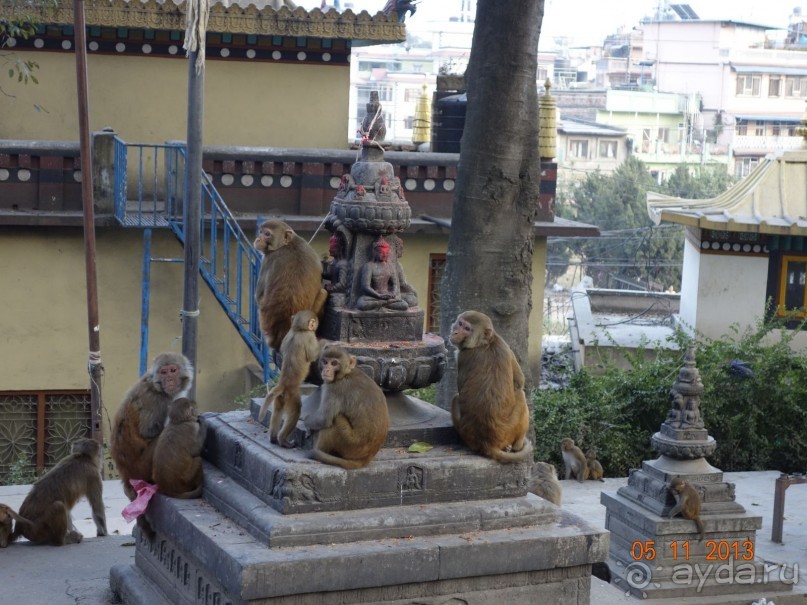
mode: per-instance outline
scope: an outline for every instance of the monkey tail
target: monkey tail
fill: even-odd
[[[259,422],[262,422],[264,419],[270,406],[273,402],[277,393],[278,387],[279,385],[274,386],[266,396],[264,401],[259,411],[258,418]]]
[[[485,455],[501,463],[510,464],[528,461],[532,459],[533,447],[531,443],[527,440],[524,447],[520,450],[516,452],[509,452],[493,447],[488,447],[484,450]]]
[[[699,541],[703,541],[705,533],[704,527],[702,521],[698,518],[693,519],[693,520],[699,533]]]
[[[342,467],[343,468],[349,470],[361,468],[367,465],[371,460],[351,460],[332,455],[315,448],[316,449],[311,450],[311,457],[323,463]]]

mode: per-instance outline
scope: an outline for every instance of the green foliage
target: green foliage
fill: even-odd
[[[674,196],[700,199],[717,196],[728,188],[732,181],[723,167],[701,167],[679,166],[663,185],[659,186],[650,174],[646,165],[635,157],[631,156],[611,174],[592,173],[574,187],[559,191],[556,210],[559,216],[597,225],[603,233],[603,237],[595,238],[563,239],[549,242],[548,259],[555,274],[561,274],[566,270],[561,263],[571,255],[580,257],[587,266],[586,273],[593,277],[598,287],[611,287],[609,276],[622,280],[652,285],[661,290],[671,286],[677,290],[680,286],[683,243],[683,230],[677,225],[655,226],[649,218],[646,207],[647,193],[652,190]]]
[[[696,360],[705,389],[701,402],[701,412],[707,429],[719,444],[709,462],[724,471],[773,470],[802,473],[807,467],[807,352],[793,352],[790,346],[797,331],[784,329],[784,321],[764,321],[744,332],[737,330],[719,340],[697,339]],[[659,429],[669,410],[669,391],[683,362],[683,352],[690,341],[684,334],[675,336],[681,348],[677,351],[660,350],[645,358],[646,351],[622,352],[628,357],[630,369],[622,370],[610,365],[576,374],[567,388],[555,391],[540,391],[535,394],[536,459],[551,461],[562,468],[558,442],[564,437],[572,437],[583,450],[595,448],[608,476],[625,476],[630,468],[638,468],[643,460],[657,458],[650,446],[650,437]],[[737,360],[746,362],[753,372],[752,376],[744,378],[731,371],[731,362]]]
[[[430,385],[430,386],[417,389],[406,390],[405,394],[411,397],[416,398],[428,403],[435,404],[436,398],[436,385]]]
[[[58,6],[58,0],[0,0],[0,5],[9,10],[14,17],[10,19],[0,18],[0,49],[8,49],[14,39],[27,39],[35,34],[37,30],[37,26],[42,14],[47,14]],[[17,83],[27,84],[29,81],[34,84],[38,84],[38,80],[33,72],[40,67],[37,62],[29,60],[22,60],[13,53],[0,54],[0,60],[7,65],[8,78],[15,79]]]
[[[235,409],[249,410],[251,401],[254,398],[265,398],[268,392],[267,384],[258,384],[247,392],[236,397],[233,402],[234,408]]]
[[[24,485],[33,483],[36,479],[35,471],[28,456],[20,454],[16,461],[12,463],[3,484],[8,485]]]

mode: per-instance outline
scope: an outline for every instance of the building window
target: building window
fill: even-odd
[[[588,158],[588,140],[570,140],[569,145],[569,153],[570,157],[584,159]]]
[[[784,126],[779,122],[773,122],[771,125],[771,135],[776,137],[781,136],[785,130]]]
[[[741,96],[760,96],[760,76],[756,75],[737,75],[736,95]]]
[[[788,76],[785,81],[785,97],[803,97],[807,96],[807,77],[794,77]]]
[[[742,178],[748,175],[759,162],[759,158],[737,158],[735,161],[735,178]]]
[[[537,81],[541,82],[545,82],[546,79],[548,79],[548,70],[549,69],[540,67],[539,66],[538,71]]]
[[[428,302],[427,314],[428,322],[427,331],[435,334],[439,334],[440,328],[440,288],[446,262],[446,255],[442,253],[430,254],[429,259]]]
[[[797,311],[797,315],[801,317],[805,315],[805,306],[807,302],[807,256],[783,255],[781,259],[778,296],[776,301],[777,307],[777,313],[781,316]]]
[[[670,128],[658,128],[658,135],[657,139],[664,143],[669,143],[670,135]]]
[[[748,123],[746,120],[738,119],[736,121],[736,130],[737,130],[736,134],[740,136],[747,136],[747,129]]]
[[[54,466],[60,459],[69,454],[72,442],[79,438],[91,436],[90,395],[88,391],[0,391],[0,478],[0,484],[7,478],[13,466],[22,464],[24,471],[41,473],[45,469]]]
[[[765,136],[765,123],[760,121],[756,121],[755,123],[754,136],[760,137]]]
[[[380,86],[376,89],[378,90],[379,101],[383,102],[388,101],[386,102],[392,101],[392,87],[388,86]]]
[[[781,94],[781,76],[770,76],[769,80],[768,95],[770,97],[779,97]]]
[[[617,141],[604,140],[599,142],[598,149],[598,154],[600,158],[604,158],[615,159],[617,154]]]
[[[407,116],[404,120],[404,128],[407,129],[413,129],[414,116]]]
[[[404,94],[404,102],[415,102],[419,99],[420,93],[420,89],[416,88],[406,88]]]

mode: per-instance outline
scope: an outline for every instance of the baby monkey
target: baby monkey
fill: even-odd
[[[670,511],[668,517],[671,518],[679,514],[685,519],[694,521],[700,536],[700,541],[703,541],[704,535],[704,527],[700,519],[700,509],[701,503],[697,492],[691,484],[679,477],[675,477],[670,484],[669,489],[676,501],[675,505]]]
[[[596,480],[604,482],[604,471],[602,465],[596,458],[596,451],[593,449],[589,449],[585,455],[587,461],[588,477],[589,480]]]

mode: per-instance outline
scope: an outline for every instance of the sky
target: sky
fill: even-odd
[[[660,0],[545,0],[545,11],[540,44],[541,48],[551,48],[555,37],[569,37],[573,45],[601,44],[605,36],[616,31],[621,26],[629,29],[638,23],[641,18],[652,13]],[[705,19],[727,19],[745,21],[784,28],[794,7],[801,5],[800,0],[689,0],[689,4],[699,17]],[[427,20],[448,18],[459,9],[460,0],[419,0],[417,12],[411,20],[421,23]],[[354,10],[366,9],[373,15],[386,5],[386,0],[353,0]],[[320,0],[296,0],[298,4],[308,8],[320,5]],[[807,15],[807,0],[801,13]],[[500,3],[508,0],[493,0]],[[678,0],[681,4],[687,0]]]

